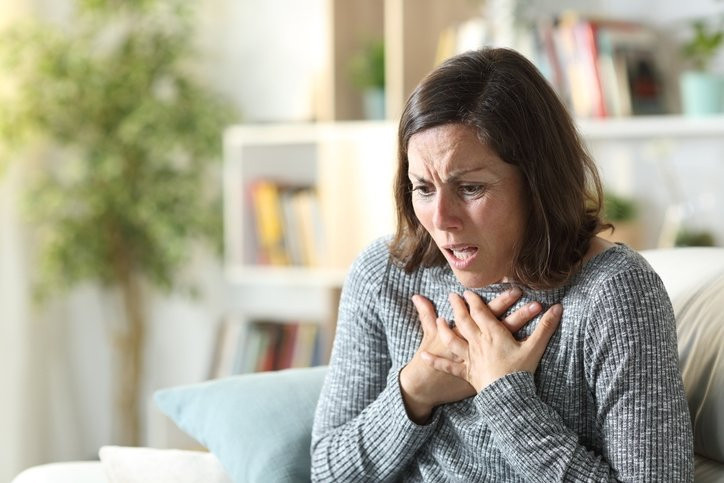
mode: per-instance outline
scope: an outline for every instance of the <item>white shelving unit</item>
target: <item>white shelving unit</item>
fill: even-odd
[[[319,323],[327,333],[328,342],[332,340],[339,296],[347,269],[357,254],[375,238],[390,233],[393,227],[392,178],[394,171],[396,125],[390,122],[347,122],[333,123],[246,126],[242,125],[229,127],[224,134],[224,181],[225,271],[228,289],[229,312],[245,325],[258,320],[286,323],[302,321]],[[256,232],[250,204],[249,186],[260,178],[291,185],[313,188],[318,196],[323,227],[323,256],[318,266],[275,266],[259,264],[256,249]]]
[[[613,141],[639,139],[683,139],[711,137],[724,137],[724,115],[705,117],[689,117],[678,115],[670,115],[666,116],[643,116],[626,118],[582,119],[577,121],[584,138],[590,141],[603,141],[608,140]]]
[[[236,283],[286,284],[292,286],[340,286],[346,269],[358,252],[376,237],[389,233],[393,226],[392,195],[391,181],[394,173],[395,141],[396,126],[391,122],[348,122],[295,125],[253,126],[233,126],[227,129],[224,138],[224,206],[226,265],[229,281]],[[315,189],[318,194],[324,228],[324,256],[319,265],[312,267],[286,267],[258,265],[255,249],[255,229],[249,204],[248,185],[259,179],[270,179],[287,184],[307,186]]]
[[[724,230],[720,222],[724,205],[724,115],[693,117],[678,115],[667,115],[598,120],[586,119],[578,121],[579,128],[603,174],[604,184],[613,191],[636,200],[640,210],[645,211],[638,221],[642,232],[643,248],[666,247],[673,246],[680,229],[707,230],[721,243],[724,239]]]

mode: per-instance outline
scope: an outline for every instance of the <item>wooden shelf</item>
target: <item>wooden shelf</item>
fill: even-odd
[[[590,141],[606,140],[651,139],[674,138],[693,138],[716,137],[724,136],[724,115],[704,117],[689,117],[681,115],[664,115],[660,116],[638,116],[626,118],[584,119],[577,120],[580,131],[584,138]]]
[[[276,266],[247,265],[243,266],[231,267],[226,269],[227,281],[233,285],[253,285],[271,287],[296,287],[319,288],[337,288],[342,286],[346,275],[346,270],[333,268],[293,266]]]
[[[252,143],[256,145],[273,144],[296,144],[323,141],[327,139],[335,140],[350,137],[357,137],[380,134],[392,128],[396,133],[397,121],[387,120],[380,121],[358,120],[355,121],[304,123],[265,124],[244,124],[228,126],[224,134],[224,142],[230,145],[237,145],[245,143]]]

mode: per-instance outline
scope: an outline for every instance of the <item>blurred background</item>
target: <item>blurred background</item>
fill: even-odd
[[[153,390],[238,373],[325,363],[334,330],[336,304],[347,267],[367,242],[394,229],[390,185],[394,170],[396,120],[411,89],[437,64],[455,53],[485,45],[516,47],[537,64],[569,106],[604,177],[608,218],[619,227],[612,236],[638,249],[724,243],[724,3],[717,0],[634,2],[627,1],[419,0],[0,0],[0,388],[0,480],[6,481],[28,466],[53,461],[95,459],[102,444],[194,447],[152,406]]]

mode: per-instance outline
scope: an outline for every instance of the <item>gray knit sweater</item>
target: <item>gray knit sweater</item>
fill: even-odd
[[[453,318],[446,295],[464,290],[448,266],[420,269],[409,275],[390,261],[386,240],[378,240],[362,253],[352,267],[343,290],[332,357],[315,416],[312,440],[312,480],[317,481],[427,481],[431,482],[516,481],[544,482],[565,481],[657,481],[685,482],[693,480],[692,430],[678,365],[675,325],[671,304],[660,279],[641,256],[620,244],[592,258],[567,286],[545,291],[527,291],[511,310],[536,299],[546,307],[561,301],[564,313],[535,374],[517,372],[496,380],[474,397],[437,407],[428,425],[417,425],[407,417],[399,386],[399,371],[412,357],[422,340],[422,330],[410,297],[418,293],[431,299],[442,317]],[[510,286],[497,284],[476,291],[487,301]],[[521,330],[519,336],[530,335],[540,316]]]

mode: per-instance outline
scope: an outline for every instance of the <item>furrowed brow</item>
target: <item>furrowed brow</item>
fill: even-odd
[[[474,168],[462,169],[451,172],[448,177],[446,181],[454,181],[463,176],[467,174],[474,173],[480,171],[484,171],[488,168],[484,167],[476,167]]]
[[[412,182],[413,181],[424,183],[428,183],[429,182],[425,177],[412,173],[408,172],[408,178],[410,178]]]

